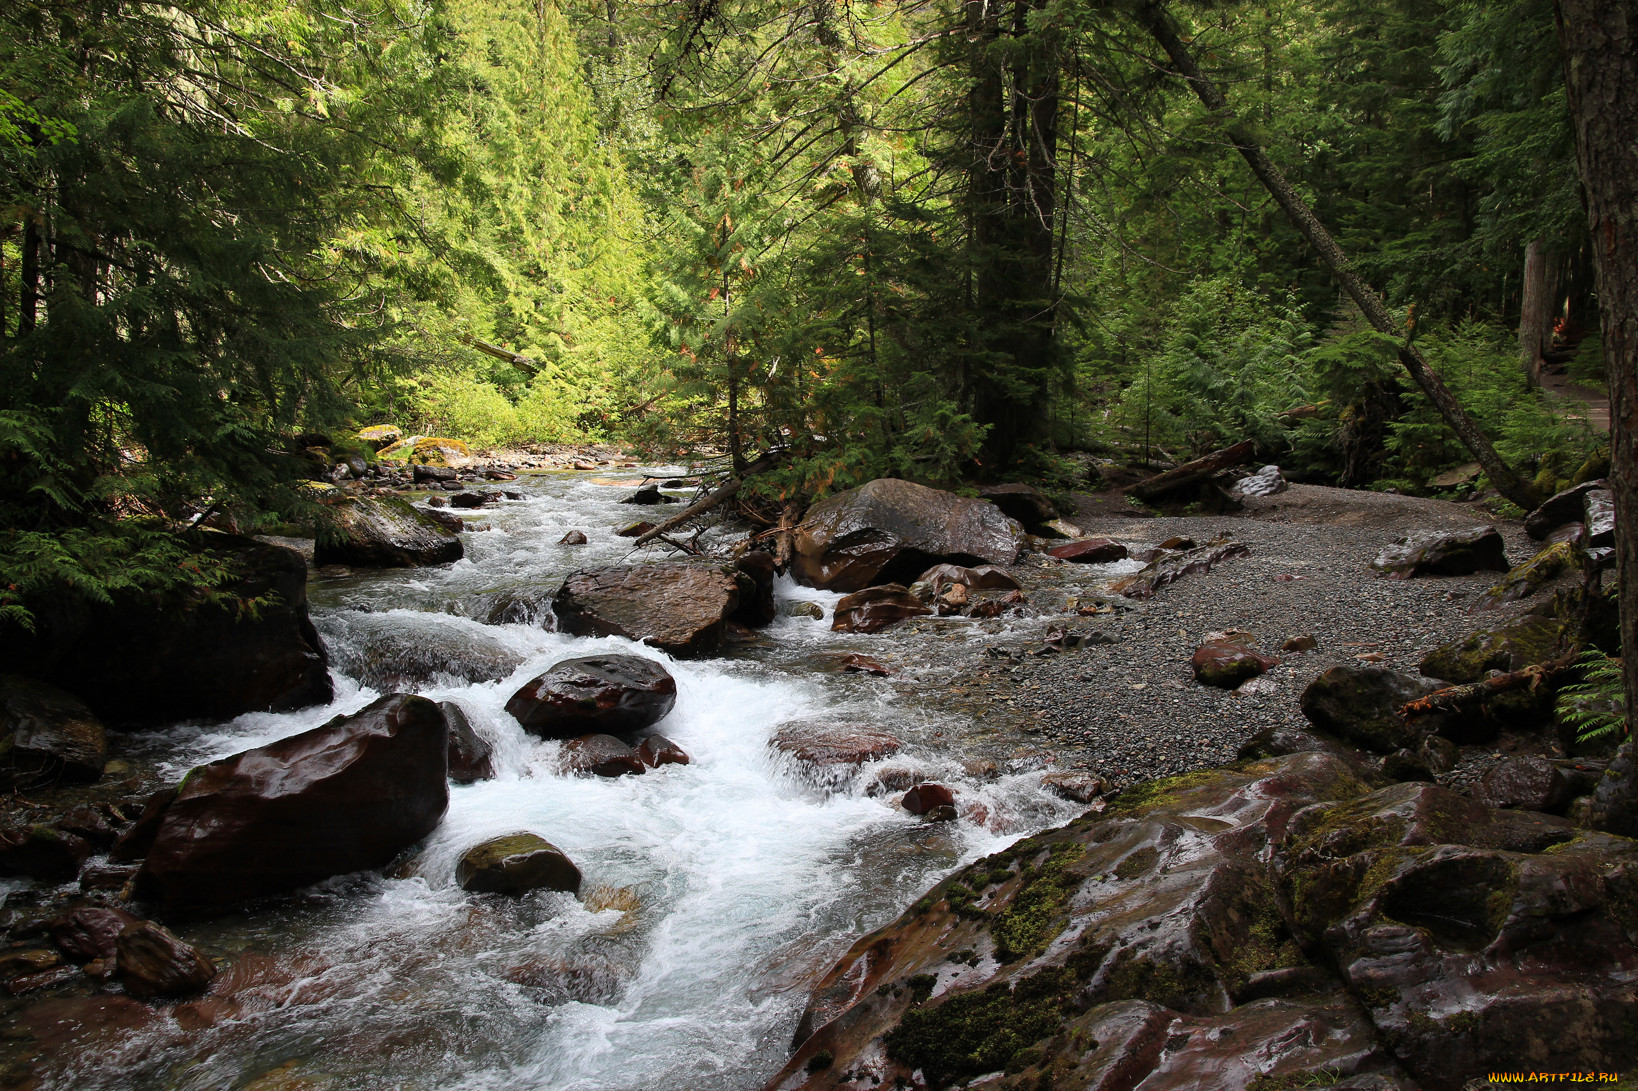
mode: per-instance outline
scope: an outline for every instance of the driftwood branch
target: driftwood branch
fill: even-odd
[[[515,366],[533,375],[540,371],[540,364],[529,357],[509,351],[503,348],[467,335],[461,339],[470,346],[486,354]]]
[[[1476,711],[1487,700],[1499,694],[1523,688],[1534,690],[1557,681],[1560,676],[1574,669],[1580,653],[1574,652],[1561,658],[1524,667],[1519,670],[1496,675],[1474,683],[1446,687],[1405,704],[1399,711],[1399,716],[1406,721],[1430,714],[1461,714]]]
[[[1142,500],[1150,500],[1199,481],[1223,469],[1240,464],[1251,457],[1255,449],[1254,440],[1243,440],[1229,447],[1218,450],[1129,487],[1126,492]]]
[[[771,469],[784,459],[784,450],[777,450],[765,454],[747,467],[744,477],[731,477],[719,488],[643,534],[636,540],[635,547],[640,547],[685,523],[715,508],[735,495],[743,485],[746,478]]]

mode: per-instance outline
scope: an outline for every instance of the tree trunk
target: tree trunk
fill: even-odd
[[[39,297],[39,266],[40,232],[37,219],[26,209],[19,266],[20,284],[19,314],[17,325],[17,336],[22,337],[32,333],[36,326]]]
[[[1551,300],[1549,296],[1547,255],[1543,239],[1537,238],[1527,243],[1522,284],[1520,324],[1518,334],[1521,365],[1531,386],[1540,387],[1544,348],[1551,343]]]
[[[1358,275],[1344,252],[1237,116],[1214,81],[1203,74],[1172,23],[1163,3],[1151,0],[1138,8],[1139,19],[1168,55],[1176,72],[1191,85],[1200,101],[1212,112],[1214,121],[1337,280],[1377,331],[1397,339],[1407,333],[1394,322],[1381,298]],[[1398,346],[1398,358],[1502,496],[1528,511],[1545,499],[1506,464],[1414,346],[1407,339]]]
[[[1217,472],[1243,463],[1255,453],[1255,442],[1248,439],[1206,455],[1129,487],[1127,493],[1141,500],[1151,500],[1185,486],[1196,483]]]
[[[1638,537],[1632,520],[1638,516],[1638,233],[1638,146],[1632,139],[1638,128],[1638,0],[1557,0],[1558,27],[1592,244],[1611,412],[1611,480],[1617,512],[1616,530],[1623,671],[1629,726],[1638,703]],[[1629,734],[1596,791],[1592,817],[1595,826],[1629,836],[1638,835],[1638,737]]]

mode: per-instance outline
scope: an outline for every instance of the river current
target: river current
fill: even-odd
[[[663,509],[620,506],[644,473],[681,473],[681,467],[648,467],[610,477],[561,473],[531,475],[505,486],[523,494],[468,516],[491,529],[465,534],[466,559],[442,568],[317,576],[310,585],[314,619],[329,648],[338,696],[328,707],[172,727],[143,742],[174,779],[195,765],[305,730],[397,689],[457,703],[496,750],[496,777],[452,790],[440,827],[397,868],[336,879],[274,906],[177,928],[184,937],[214,953],[282,966],[282,984],[258,994],[271,1000],[204,1025],[135,1032],[115,1054],[83,1054],[65,1075],[74,1088],[377,1088],[596,1091],[758,1088],[783,1062],[810,985],[862,933],[887,923],[940,877],[1031,832],[1066,821],[1080,809],[1042,790],[1040,769],[996,751],[994,768],[978,770],[959,721],[916,700],[917,684],[838,672],[837,654],[854,651],[926,662],[905,675],[934,685],[994,635],[956,618],[911,634],[833,634],[828,615],[838,597],[779,580],[778,597],[819,603],[827,618],[780,617],[753,642],[711,659],[680,661],[624,640],[569,637],[549,630],[549,597],[574,568],[662,558],[663,550],[635,555],[614,529]],[[657,729],[688,752],[693,763],[615,779],[563,776],[556,767],[559,745],[529,737],[502,708],[516,688],[562,659],[612,650],[659,660],[678,680],[677,706]],[[957,822],[925,823],[896,805],[900,792],[872,789],[878,767],[823,784],[768,746],[774,728],[793,719],[863,724],[899,735],[907,747],[881,765],[914,770],[957,788],[964,816]],[[580,898],[540,892],[518,899],[464,893],[453,878],[459,856],[481,840],[531,830],[565,850],[585,875]],[[558,545],[568,530],[584,531],[588,545]]]

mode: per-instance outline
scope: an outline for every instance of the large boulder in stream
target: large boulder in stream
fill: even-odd
[[[284,893],[336,875],[383,866],[436,827],[447,806],[448,731],[440,706],[422,697],[401,694],[384,696],[353,716],[340,716],[317,728],[191,770],[166,808],[137,880],[138,895],[171,912],[221,910],[261,896]]]
[[[813,504],[795,538],[791,569],[798,581],[819,588],[851,592],[875,585],[910,580],[933,563],[1010,565],[1016,560],[1023,538],[1023,528],[988,501],[970,499],[903,480],[883,478]]]
[[[612,654],[563,660],[519,689],[506,704],[506,710],[529,732],[546,739],[569,739],[588,734],[634,735],[661,721],[675,705],[677,689],[675,680],[665,668],[653,660],[631,655]]]
[[[336,564],[352,567],[421,567],[453,562],[465,556],[460,534],[446,527],[440,520],[398,497],[373,498],[349,497],[328,506],[329,524],[322,528],[315,545],[314,564],[320,566]]]
[[[569,575],[552,601],[560,631],[577,635],[618,636],[642,642],[679,657],[709,654],[722,647],[726,622],[738,612],[743,601],[761,593],[755,575],[729,566],[704,563],[667,562],[652,564],[579,570]]]
[[[186,589],[154,593],[117,590],[106,604],[57,596],[27,601],[36,623],[32,634],[16,626],[0,627],[0,658],[11,671],[57,686],[80,699],[108,726],[142,726],[193,718],[223,720],[251,711],[285,711],[326,703],[333,697],[323,646],[307,612],[307,562],[296,551],[233,535],[204,532],[189,543],[205,560],[223,563],[231,578],[212,595]],[[256,611],[242,611],[240,603],[255,600]]]
[[[1638,949],[1628,907],[1638,884],[1638,842],[1574,830],[1561,818],[1491,809],[1432,784],[1406,783],[1371,792],[1337,756],[1310,751],[1152,782],[1122,792],[1109,807],[968,865],[934,887],[896,921],[864,937],[817,983],[796,1033],[794,1054],[767,1090],[977,1086],[1009,1091],[1246,1090],[1303,1086],[1454,1091],[1487,1070],[1618,1071],[1638,1060],[1638,1042],[1628,1030],[1638,991]]]
[[[483,842],[464,853],[455,871],[457,882],[463,889],[471,892],[504,894],[517,897],[538,889],[578,893],[582,880],[581,872],[563,851],[534,833],[520,832]]]

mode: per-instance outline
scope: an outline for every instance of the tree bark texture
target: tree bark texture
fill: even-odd
[[[1638,536],[1632,522],[1638,511],[1638,229],[1638,30],[1638,0],[1557,0],[1558,29],[1592,244],[1611,412],[1611,485],[1615,495],[1621,638],[1627,709],[1638,708]],[[1599,827],[1630,836],[1638,834],[1638,742],[1630,733],[1595,793],[1592,821]]]
[[[1540,387],[1544,352],[1551,340],[1550,298],[1547,253],[1544,241],[1537,237],[1527,244],[1522,282],[1520,324],[1518,333],[1521,364],[1531,387]]]
[[[1213,80],[1204,75],[1176,29],[1164,4],[1150,0],[1137,8],[1140,20],[1166,53],[1176,73],[1185,79],[1214,117],[1214,121],[1343,288],[1378,332],[1401,339],[1406,333],[1394,321],[1382,299],[1359,277],[1345,253],[1239,118]],[[1524,509],[1533,509],[1544,499],[1533,486],[1505,464],[1478,427],[1459,405],[1436,373],[1413,345],[1403,339],[1398,346],[1398,358],[1502,496]]]

